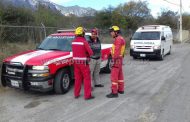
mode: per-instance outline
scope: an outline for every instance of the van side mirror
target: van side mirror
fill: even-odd
[[[165,41],[166,39],[163,35],[161,38],[162,41]]]

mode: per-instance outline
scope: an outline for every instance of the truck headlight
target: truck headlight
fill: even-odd
[[[49,67],[47,66],[33,66],[32,69],[35,70],[49,70]]]
[[[47,66],[34,66],[33,65],[32,70],[27,71],[34,77],[46,77],[50,75],[49,71],[49,67]]]
[[[159,45],[155,46],[154,45],[153,49],[161,49],[161,46]]]

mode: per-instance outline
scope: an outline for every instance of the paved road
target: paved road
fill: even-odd
[[[101,74],[101,79],[105,87],[103,88],[96,88],[93,93],[96,97],[94,100],[86,101],[81,97],[77,100],[73,98],[73,88],[66,95],[57,95],[50,93],[46,94],[31,92],[25,92],[18,90],[7,88],[0,88],[0,121],[4,122],[8,121],[13,122],[17,121],[20,122],[53,122],[57,121],[66,122],[133,122],[190,122],[190,115],[189,117],[190,110],[190,67],[189,63],[190,59],[190,44],[177,44],[179,45],[174,45],[173,50],[171,55],[165,57],[164,61],[149,60],[134,60],[128,56],[125,59],[125,63],[124,67],[125,73],[125,94],[120,96],[116,99],[108,99],[104,96],[110,92],[110,85],[109,74]]]

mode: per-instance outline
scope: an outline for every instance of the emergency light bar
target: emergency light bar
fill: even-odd
[[[60,29],[56,31],[59,33],[66,32],[75,32],[75,30],[73,29]]]
[[[158,29],[156,28],[160,26],[143,26],[142,29]]]
[[[57,30],[57,33],[68,32],[75,32],[75,29],[61,29]],[[86,33],[88,31],[85,27],[84,30]]]

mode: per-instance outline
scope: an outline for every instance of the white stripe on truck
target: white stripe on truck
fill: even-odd
[[[18,56],[12,59],[11,62],[18,62],[23,64],[23,65],[29,60],[35,57],[46,54],[50,52],[53,52],[51,51],[39,50],[37,51],[36,51],[25,54]]]
[[[42,65],[48,65],[56,62],[70,58],[72,58],[73,55],[71,51],[70,54],[65,56],[60,57],[50,60],[47,62]]]

